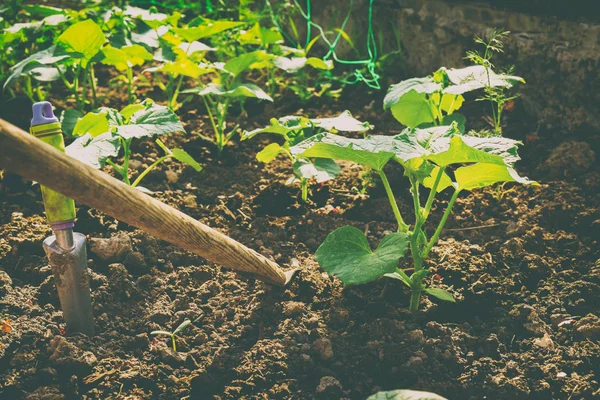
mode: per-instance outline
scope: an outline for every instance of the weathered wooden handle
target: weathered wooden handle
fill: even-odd
[[[64,154],[10,123],[0,119],[0,168],[11,171],[29,179],[34,180],[81,203],[97,209],[131,225],[140,228],[158,238],[179,246],[208,260],[235,270],[253,274],[259,279],[270,283],[283,286],[292,273],[284,273],[277,264],[229,237],[201,223],[187,215],[107,175]]]

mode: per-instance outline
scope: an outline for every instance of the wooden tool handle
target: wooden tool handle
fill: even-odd
[[[203,224],[183,213],[107,175],[64,154],[10,123],[0,119],[0,168],[11,171],[28,179],[34,180],[82,203],[106,213],[117,219],[144,230],[154,236],[179,246],[208,260],[241,272],[251,273],[261,280],[281,286],[285,285],[290,273],[284,273],[277,264],[229,237]]]

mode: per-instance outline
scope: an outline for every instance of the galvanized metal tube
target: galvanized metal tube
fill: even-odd
[[[56,239],[56,242],[61,249],[66,252],[71,251],[74,247],[74,237],[73,239],[74,234],[72,229],[66,229],[64,230],[55,230],[54,235]]]
[[[80,332],[90,336],[94,335],[94,322],[93,317],[87,265],[86,238],[82,233],[73,233],[73,246],[71,250],[66,251],[59,245],[57,236],[50,236],[44,240],[43,246],[52,269],[68,333]]]

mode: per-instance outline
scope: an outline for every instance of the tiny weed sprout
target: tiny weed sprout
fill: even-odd
[[[475,36],[475,42],[485,47],[483,53],[476,51],[467,51],[466,58],[475,64],[484,67],[486,72],[486,84],[484,87],[485,96],[477,99],[481,101],[489,101],[492,109],[492,118],[495,135],[501,135],[502,131],[501,122],[502,111],[508,102],[517,98],[519,94],[510,96],[506,93],[510,87],[502,85],[493,85],[492,82],[494,66],[491,61],[494,53],[504,53],[504,45],[503,40],[508,36],[510,32],[501,30],[494,30],[486,37]],[[513,68],[511,66],[506,73],[511,74]]]
[[[497,137],[480,138],[463,135],[458,122],[454,120],[451,124],[421,128],[407,128],[395,137],[375,135],[360,139],[351,139],[331,133],[317,134],[291,147],[289,151],[295,159],[325,158],[352,161],[373,169],[380,176],[397,223],[397,232],[384,236],[376,250],[372,250],[364,233],[352,226],[342,227],[329,234],[316,252],[315,256],[321,267],[331,275],[336,276],[346,285],[367,283],[383,276],[399,280],[411,289],[410,310],[417,311],[423,293],[445,301],[454,301],[453,296],[445,289],[426,286],[425,279],[429,272],[425,265],[432,249],[436,245],[460,193],[502,182],[536,183],[518,175],[513,164],[518,160],[517,147],[520,143],[512,139]],[[448,82],[463,82],[444,85],[433,78],[425,78],[406,85],[400,91],[397,85],[391,88],[395,100],[392,111],[398,120],[407,122],[404,106],[413,109],[410,102],[400,101],[412,92],[426,108],[428,118],[409,121],[412,125],[433,122],[445,102],[433,95],[446,88],[462,85],[466,85],[449,93],[455,104],[464,89],[479,86],[479,82],[468,78],[459,80],[456,75],[465,76],[464,71],[449,70],[443,72],[444,76],[453,77]],[[400,165],[411,185],[415,218],[414,224],[408,224],[403,218],[383,168],[391,161]],[[449,188],[453,193],[438,224],[432,233],[426,229],[436,195]],[[410,251],[413,266],[410,275],[398,266],[406,251]],[[421,197],[421,187],[430,190],[424,203]],[[410,87],[425,91],[418,92]],[[437,122],[444,122],[442,117]]]
[[[269,133],[279,135],[284,139],[284,144],[271,143],[257,153],[256,157],[259,162],[269,163],[276,159],[280,154],[286,155],[292,163],[295,176],[288,180],[289,184],[299,181],[301,185],[301,197],[304,202],[308,202],[308,182],[313,179],[319,184],[335,178],[340,172],[340,168],[331,158],[302,158],[298,159],[289,151],[291,147],[314,135],[323,131],[336,132],[340,131],[353,132],[365,132],[373,128],[370,124],[361,122],[354,118],[349,111],[345,111],[336,117],[311,119],[299,116],[288,116],[278,119],[272,118],[269,126],[249,131],[243,131],[242,140],[251,139],[262,133]]]
[[[173,332],[164,331],[160,330],[156,331],[153,331],[149,334],[154,335],[161,335],[170,337],[172,342],[172,347],[174,351],[177,351],[176,343],[176,339],[177,335],[184,331],[187,328],[192,325],[191,321],[187,318],[183,323],[178,326]]]
[[[148,99],[141,103],[130,105],[119,111],[109,108],[102,108],[97,112],[91,112],[79,119],[73,130],[73,135],[77,139],[66,148],[67,154],[95,168],[102,168],[106,162],[121,176],[124,182],[131,186],[140,188],[139,183],[150,171],[166,160],[172,158],[189,165],[197,171],[201,171],[201,166],[186,152],[181,149],[169,149],[159,140],[155,141],[165,153],[141,173],[134,182],[130,182],[129,171],[129,162],[131,155],[131,142],[136,138],[151,137],[184,130],[177,116],[165,106],[161,106]],[[123,151],[123,163],[119,166],[109,158],[118,156],[121,147]]]

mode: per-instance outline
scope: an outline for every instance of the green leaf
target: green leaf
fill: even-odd
[[[243,98],[241,97],[256,98],[272,102],[274,100],[260,88],[254,84],[246,83],[241,83],[235,84],[228,90],[216,83],[210,83],[204,87],[185,90],[181,93],[194,93],[201,96],[210,95],[234,98]]]
[[[515,182],[523,184],[532,184],[537,185],[537,182],[531,181],[524,177],[520,177],[514,169],[505,165],[479,163],[470,166],[458,168],[455,172],[455,177],[459,190],[471,190],[477,188],[485,187],[500,182]]]
[[[411,287],[411,283],[410,278],[406,277],[408,276],[403,275],[397,271],[392,273],[384,274],[384,277],[399,280],[404,283],[404,284],[410,288]]]
[[[257,22],[250,30],[244,31],[239,35],[237,39],[240,44],[245,45],[249,44],[256,45],[268,46],[274,44],[283,43],[283,37],[279,31],[275,28],[269,28],[263,27]]]
[[[379,392],[367,398],[367,400],[448,400],[443,397],[433,393],[421,391],[407,390],[393,390],[391,391]]]
[[[336,117],[330,118],[321,118],[311,119],[311,122],[316,126],[328,131],[336,130],[334,131],[357,132],[363,132],[373,128],[368,122],[361,122],[353,117],[350,111],[346,110]]]
[[[394,157],[394,146],[392,137],[382,136],[371,136],[365,139],[353,139],[329,133],[317,134],[290,148],[291,154],[298,158],[330,158],[336,160],[341,160],[352,161],[380,171],[388,161]]]
[[[26,11],[30,14],[36,16],[40,16],[45,17],[54,15],[63,14],[64,10],[60,8],[53,7],[39,4],[27,5],[21,5],[22,9]]]
[[[60,74],[57,67],[37,67],[30,70],[27,75],[29,75],[38,81],[43,82],[51,82],[56,81],[60,79]],[[63,67],[61,71],[65,71]]]
[[[211,36],[217,33],[234,28],[245,24],[244,22],[224,21],[208,21],[204,24],[196,27],[176,28],[172,30],[184,40],[188,42],[192,42],[205,37]]]
[[[333,67],[333,61],[329,60],[326,61],[319,58],[313,57],[308,58],[304,57],[295,57],[289,58],[281,56],[274,59],[274,66],[286,72],[291,73],[295,73],[307,65],[309,65],[316,69],[325,70],[331,70]]]
[[[256,159],[260,162],[269,163],[276,159],[279,154],[281,153],[282,149],[280,145],[276,143],[271,143],[256,154]]]
[[[447,115],[442,118],[441,125],[452,125],[453,121],[457,123],[457,127],[460,133],[464,134],[466,127],[466,118],[464,115],[460,114],[449,114],[451,115]]]
[[[186,319],[183,323],[179,325],[173,333],[174,335],[178,334],[191,325],[192,325],[192,322],[188,319]]]
[[[184,42],[178,45],[178,49],[182,50],[187,56],[189,56],[197,52],[215,51],[216,49],[198,41],[194,41],[190,43]]]
[[[428,176],[421,181],[422,185],[430,189],[434,186],[435,180],[440,169],[439,167],[435,166],[431,171],[429,176]],[[437,193],[441,192],[447,188],[453,186],[453,183],[448,174],[444,172],[438,184],[436,192]]]
[[[172,333],[167,331],[157,330],[158,331],[153,331],[149,334],[152,335],[159,335],[172,336]]]
[[[79,22],[71,26],[57,38],[56,42],[64,51],[81,53],[82,57],[80,58],[82,67],[86,67],[88,62],[99,52],[106,39],[102,30],[92,19]]]
[[[126,120],[124,121],[129,121],[132,115],[141,110],[144,110],[146,107],[142,104],[130,104],[125,107],[120,111],[120,115]],[[117,124],[115,125],[119,125],[121,124]]]
[[[172,150],[171,149],[172,156],[179,161],[184,163],[190,166],[196,170],[199,173],[202,169],[201,165],[197,162],[194,159],[191,155],[182,149],[177,148]]]
[[[428,294],[437,298],[443,301],[452,302],[456,302],[454,298],[451,293],[443,289],[439,288],[425,288],[424,291]]]
[[[316,69],[323,70],[329,70],[333,69],[334,65],[332,60],[324,60],[320,58],[314,57],[309,57],[306,61],[306,65],[308,65]]]
[[[16,81],[20,76],[29,72],[41,66],[50,65],[57,63],[65,59],[71,58],[74,54],[69,53],[63,54],[57,54],[57,46],[52,46],[49,48],[35,53],[11,67],[11,73],[5,82],[3,87],[6,88]]]
[[[409,245],[408,235],[400,232],[385,236],[376,250],[372,251],[364,234],[357,228],[350,226],[345,226],[330,233],[315,253],[315,257],[321,266],[329,275],[338,277],[346,285],[352,285],[365,283],[373,281],[386,274],[395,272],[399,259],[403,257]]]
[[[232,59],[225,64],[224,69],[228,71],[235,77],[237,76],[246,70],[252,67],[252,65],[267,60],[271,60],[274,56],[265,52],[266,51],[258,50],[257,51],[246,53]]]
[[[127,5],[122,13],[133,18],[139,18],[151,28],[156,29],[165,23],[169,15],[162,13],[154,12],[150,9],[145,9]]]
[[[145,61],[149,61],[153,59],[153,55],[146,50],[143,46],[135,44],[129,46],[125,46],[118,49],[109,45],[103,48],[102,50],[104,57],[102,60],[103,64],[111,65],[115,66],[118,70],[123,71],[127,70],[130,67],[143,65]]]
[[[310,179],[315,178],[318,183],[322,183],[337,177],[341,171],[341,168],[333,160],[326,158],[317,158],[313,161],[306,159],[300,159],[293,164],[293,171],[299,178]]]
[[[526,83],[522,77],[497,74],[489,68],[487,69],[481,65],[476,65],[458,69],[449,69],[446,72],[452,85],[444,89],[444,93],[455,94],[459,94],[487,87],[501,87],[510,88],[518,83]]]
[[[134,113],[131,117],[128,125],[117,126],[116,133],[120,136],[127,139],[145,137],[150,137],[180,131],[185,131],[177,115],[170,110],[165,106],[159,105],[150,101],[144,101],[145,108]]]
[[[95,137],[105,133],[110,132],[110,128],[107,117],[107,111],[97,113],[91,112],[87,114],[83,117],[78,119],[77,123],[76,123],[72,132],[72,136],[82,136],[88,133],[91,137]]]
[[[75,126],[80,118],[84,116],[83,112],[76,109],[67,109],[62,112],[59,119],[63,132],[67,137],[71,136]]]
[[[113,136],[110,132],[94,137],[89,134],[79,137],[67,147],[65,150],[68,155],[76,159],[97,169],[99,169],[103,167],[107,158],[117,156],[120,148],[119,137]]]
[[[411,90],[396,101],[390,108],[394,117],[402,124],[408,127],[413,128],[424,123],[429,123],[434,121],[435,119],[432,109],[424,93],[421,93]]]
[[[270,121],[270,125],[264,128],[260,128],[250,131],[244,131],[241,140],[247,140],[261,133],[273,133],[289,137],[292,132],[297,132],[307,128],[311,128],[313,125],[309,119],[301,116],[286,116],[278,119],[272,118]]]
[[[390,108],[397,103],[403,97],[411,91],[418,93],[428,94],[433,93],[442,89],[442,85],[440,83],[436,82],[430,77],[425,77],[423,78],[413,78],[406,80],[394,85],[391,85],[384,99],[384,109]]]

